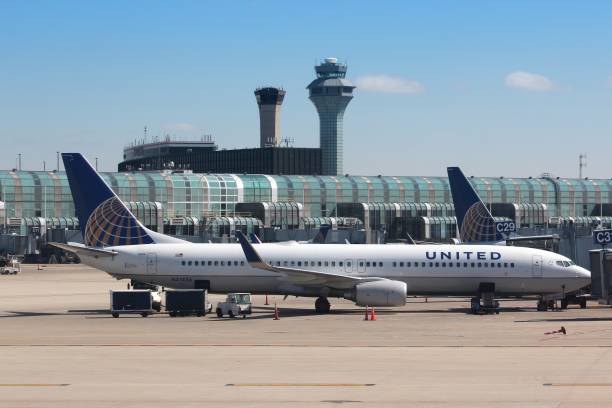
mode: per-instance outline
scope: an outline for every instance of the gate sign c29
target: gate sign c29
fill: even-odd
[[[593,233],[594,243],[597,244],[602,245],[606,245],[612,243],[612,229],[606,229],[604,230],[594,230]]]
[[[495,225],[497,232],[502,233],[506,233],[515,232],[516,230],[516,226],[515,222],[511,221],[504,221],[502,222],[497,222]]]

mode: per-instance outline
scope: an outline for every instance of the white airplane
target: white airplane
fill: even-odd
[[[63,159],[85,244],[54,244],[59,247],[79,255],[83,263],[105,271],[117,279],[133,279],[141,282],[173,288],[204,288],[213,293],[246,292],[316,297],[315,310],[323,314],[330,310],[329,297],[346,298],[361,306],[403,306],[408,295],[432,295],[477,296],[482,283],[493,285],[495,294],[502,296],[545,295],[578,289],[590,283],[590,272],[576,265],[568,259],[555,253],[530,248],[469,245],[354,245],[336,244],[284,245],[263,243],[252,245],[241,232],[236,233],[241,244],[201,244],[191,243],[150,231],[139,222],[80,153],[63,153]]]

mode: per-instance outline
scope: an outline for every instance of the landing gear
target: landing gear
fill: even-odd
[[[325,314],[330,312],[330,304],[326,297],[318,297],[315,302],[315,309],[316,313],[321,314]]]
[[[494,283],[483,282],[479,284],[479,292],[480,296],[472,298],[471,301],[470,310],[472,314],[477,314],[481,315],[486,314],[499,314],[499,302],[495,300],[495,287]]]

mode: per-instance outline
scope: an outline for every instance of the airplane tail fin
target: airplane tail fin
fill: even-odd
[[[451,190],[460,237],[463,242],[497,242],[506,239],[496,228],[496,223],[492,215],[478,195],[476,191],[459,167],[447,167],[450,188]]]
[[[319,229],[318,233],[317,234],[313,239],[313,243],[321,244],[325,243],[327,235],[332,226],[328,224],[322,224]]]
[[[149,230],[140,223],[123,202],[112,190],[86,159],[79,153],[62,153],[62,157],[65,168],[81,230],[86,245],[92,247],[116,246],[125,245],[148,244],[163,242],[184,242],[181,240],[167,236]]]

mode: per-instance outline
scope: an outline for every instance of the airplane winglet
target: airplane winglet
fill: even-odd
[[[251,243],[247,239],[245,235],[240,231],[236,229],[235,235],[239,242],[242,248],[248,263],[253,267],[264,269],[270,269],[270,266],[264,262]]]
[[[253,244],[261,244],[262,242],[259,238],[255,233],[250,233],[251,241]]]

